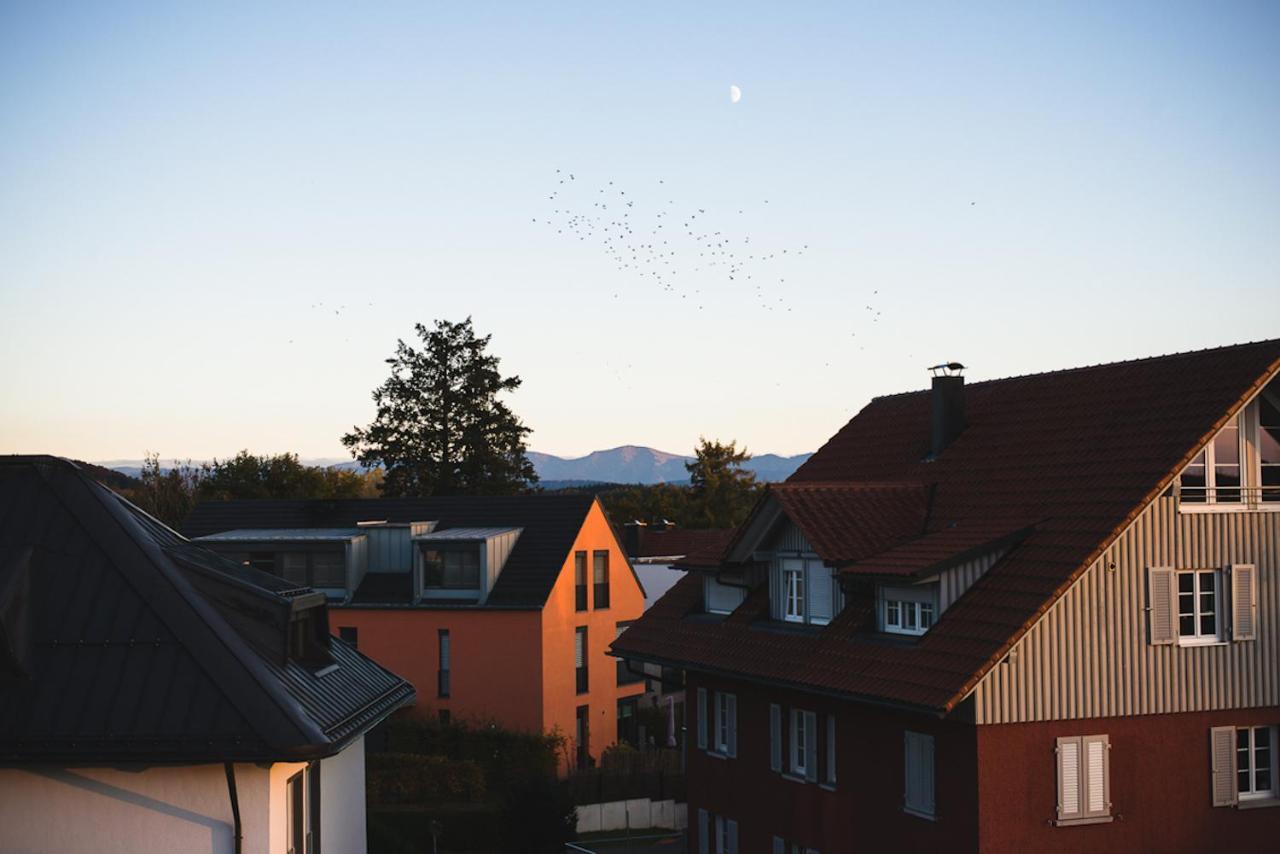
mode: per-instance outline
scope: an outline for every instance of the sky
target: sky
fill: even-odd
[[[531,449],[568,456],[628,443],[687,454],[700,436],[735,439],[756,453],[813,451],[874,396],[926,387],[929,364],[958,359],[972,381],[1275,337],[1280,323],[1280,3],[662,4],[0,2],[0,361],[0,453],[52,453],[90,460],[227,456],[239,450],[344,458],[340,435],[373,417],[372,390],[385,379],[397,339],[411,339],[414,323],[471,316],[506,370],[524,380],[508,402],[532,430]],[[596,203],[626,191],[637,230],[702,211],[699,227],[758,259],[733,278],[698,261],[692,240],[671,248],[675,287],[611,260],[600,221],[588,237],[567,218],[601,216]]]

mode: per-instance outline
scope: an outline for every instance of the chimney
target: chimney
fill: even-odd
[[[623,544],[628,557],[636,557],[640,550],[641,541],[646,525],[643,521],[634,520],[624,524],[624,540]]]
[[[964,390],[963,365],[957,362],[949,362],[932,367],[931,422],[931,448],[930,459],[936,459],[941,453],[965,428]]]

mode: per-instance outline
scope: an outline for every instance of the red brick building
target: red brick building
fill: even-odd
[[[691,852],[706,854],[945,850],[1006,852],[1262,850],[1280,838],[1277,726],[1280,718],[1280,340],[973,384],[944,368],[929,390],[874,399],[785,483],[772,486],[721,554],[684,563],[691,572],[612,646],[623,657],[686,670],[690,709],[688,773]]]

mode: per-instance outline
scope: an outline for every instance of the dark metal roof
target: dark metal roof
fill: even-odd
[[[413,697],[412,686],[338,641],[331,645],[334,666],[320,670],[276,654],[260,639],[271,636],[278,614],[324,616],[323,597],[202,550],[90,479],[71,462],[48,456],[0,456],[0,762],[148,762],[271,761],[329,756]]]
[[[241,500],[200,502],[182,525],[185,535],[195,537],[237,529],[354,527],[361,521],[385,520],[391,523],[438,521],[435,533],[443,533],[452,528],[521,528],[522,532],[485,604],[489,608],[542,608],[595,501],[591,495],[535,495],[324,500]],[[386,591],[370,589],[368,601],[381,601]]]

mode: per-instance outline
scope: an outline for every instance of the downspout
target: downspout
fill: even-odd
[[[232,762],[228,761],[224,765],[227,780],[229,796],[233,817],[234,854],[242,854],[242,846],[243,840],[241,819],[235,777],[234,766]]]

